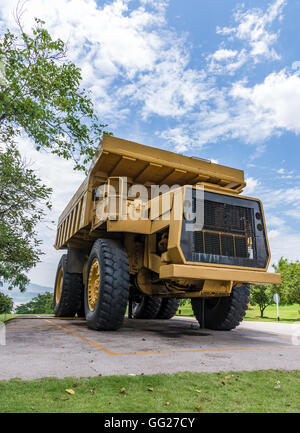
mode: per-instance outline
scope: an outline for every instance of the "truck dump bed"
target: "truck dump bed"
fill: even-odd
[[[92,206],[92,190],[107,182],[108,178],[114,176],[125,176],[132,184],[157,185],[194,185],[199,182],[206,183],[210,185],[218,185],[237,193],[241,192],[245,185],[243,171],[213,163],[199,158],[186,156],[110,136],[104,136],[99,146],[87,177],[64,210],[59,218],[55,245],[56,249],[66,248],[70,239],[82,238],[82,233],[88,236],[92,216],[91,212]]]

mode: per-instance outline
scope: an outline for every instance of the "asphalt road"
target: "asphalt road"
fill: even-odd
[[[35,318],[15,318],[5,325],[6,345],[0,345],[0,379],[18,378],[27,379],[53,376],[62,378],[68,376],[85,377],[98,375],[171,373],[182,371],[211,372],[268,369],[300,369],[300,325],[295,325],[259,322],[244,322],[235,330],[224,332],[200,329],[195,319],[174,318],[168,321],[125,320],[124,327],[118,331],[108,332],[99,332],[88,329],[85,321],[80,319]]]

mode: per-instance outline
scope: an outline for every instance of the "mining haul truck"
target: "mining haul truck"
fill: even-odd
[[[89,327],[96,330],[115,330],[121,327],[128,307],[128,317],[134,319],[169,319],[175,315],[181,299],[190,298],[194,315],[203,328],[218,330],[229,330],[235,328],[242,320],[248,307],[250,284],[277,284],[281,282],[279,274],[266,272],[271,259],[262,204],[258,199],[240,195],[246,184],[243,171],[214,163],[200,158],[186,156],[110,136],[104,136],[99,146],[87,176],[59,218],[55,248],[66,250],[58,265],[54,293],[54,310],[56,316],[85,317]]]

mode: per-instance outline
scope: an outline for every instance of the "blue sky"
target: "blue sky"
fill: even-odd
[[[283,256],[292,260],[300,258],[300,172],[299,168],[300,100],[300,2],[296,0],[245,1],[223,0],[202,1],[198,0],[109,0],[105,1],[79,0],[52,0],[50,8],[48,0],[29,0],[25,3],[23,18],[25,28],[30,29],[34,16],[44,19],[50,32],[68,42],[68,57],[82,68],[84,86],[91,90],[95,105],[100,117],[117,136],[146,144],[214,160],[222,164],[244,169],[248,184],[244,194],[261,198],[265,209],[273,262]],[[53,201],[54,209],[47,221],[39,228],[46,254],[42,263],[29,274],[33,283],[52,285],[59,254],[52,247],[56,231],[48,221],[56,219],[82,180],[82,175],[73,172],[70,163],[35,152],[29,140],[23,139],[19,146],[33,162],[43,180],[54,188]],[[0,29],[14,28],[13,10],[17,2],[0,0]]]

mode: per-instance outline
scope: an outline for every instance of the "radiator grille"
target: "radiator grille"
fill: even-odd
[[[248,258],[253,258],[256,256],[255,243],[255,238],[253,230],[253,209],[234,205],[207,200],[204,204],[204,225],[203,230],[194,232],[194,252],[215,255],[219,255],[231,257]]]

